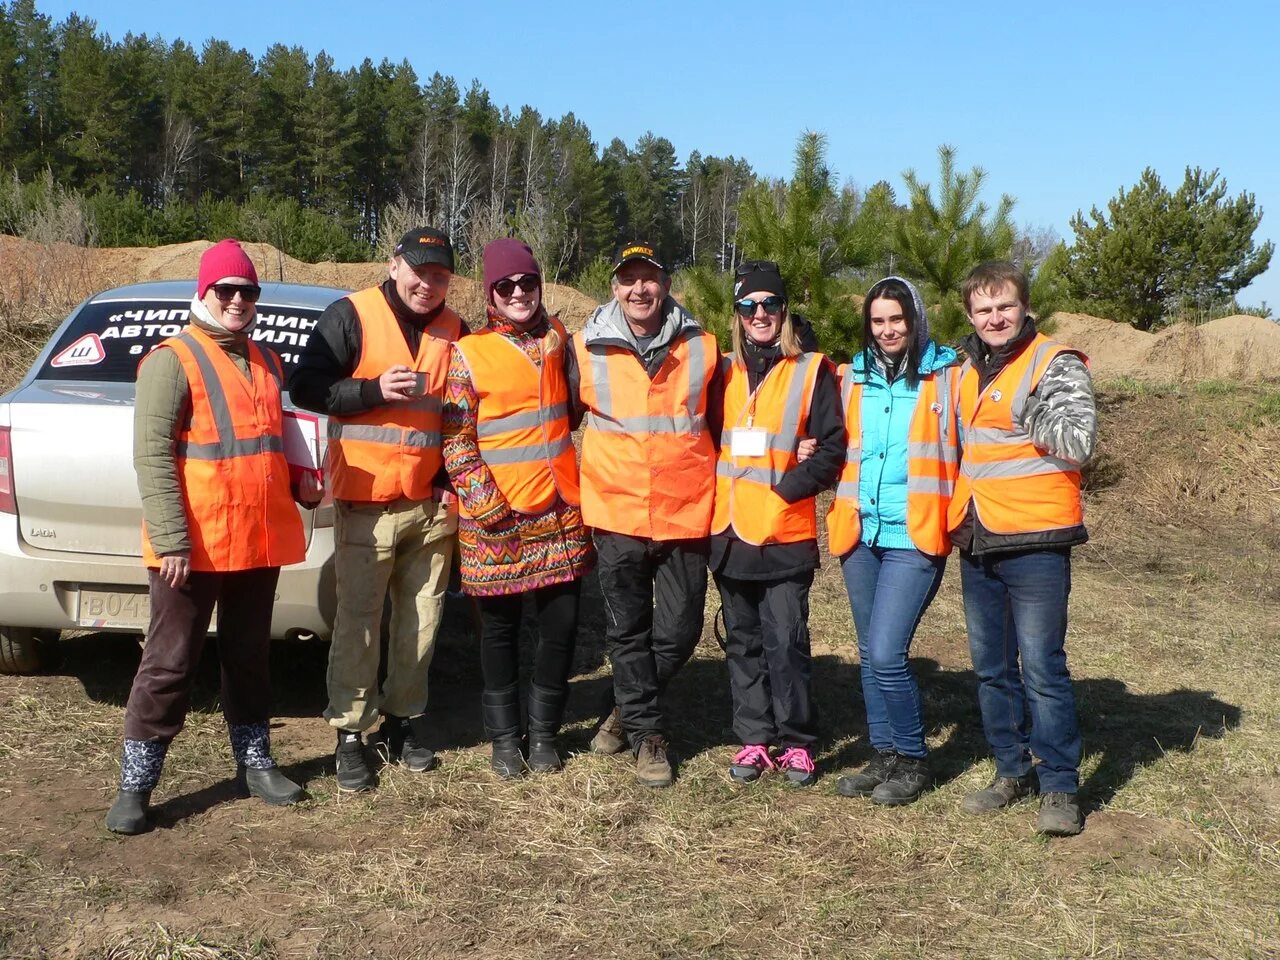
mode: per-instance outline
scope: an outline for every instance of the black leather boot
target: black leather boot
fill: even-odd
[[[482,692],[482,713],[487,734],[492,741],[491,768],[500,778],[511,779],[522,776],[525,770],[525,762],[520,747],[520,715],[517,685],[512,685],[498,690],[486,690]]]
[[[528,702],[528,720],[529,742],[528,765],[532,772],[554,772],[563,768],[563,760],[559,752],[557,740],[568,692],[567,687],[563,689],[546,688],[532,682]]]

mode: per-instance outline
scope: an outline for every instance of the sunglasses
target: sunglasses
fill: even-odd
[[[780,273],[780,269],[777,263],[769,260],[747,260],[738,264],[735,270],[735,277],[743,277],[755,272],[763,272]]]
[[[782,296],[772,295],[758,301],[749,299],[737,300],[734,305],[738,315],[744,318],[749,318],[755,315],[757,307],[763,307],[767,315],[774,317],[779,316],[786,304],[786,300]]]
[[[510,298],[517,287],[523,292],[528,293],[539,288],[541,281],[539,276],[535,274],[524,274],[514,279],[510,278],[502,278],[493,284],[494,291],[503,298]]]
[[[253,284],[239,284],[215,283],[211,287],[217,299],[224,303],[230,302],[238,292],[245,302],[256,302],[261,294],[261,287]]]

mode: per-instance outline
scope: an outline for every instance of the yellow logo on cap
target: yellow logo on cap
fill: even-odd
[[[437,237],[422,236],[417,239],[420,244],[444,246],[444,242],[442,239]]]
[[[640,255],[650,257],[656,256],[653,248],[647,246],[637,245],[623,249],[621,260],[633,255]]]

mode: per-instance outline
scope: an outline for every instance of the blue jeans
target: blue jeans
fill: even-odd
[[[937,592],[943,576],[945,558],[931,557],[914,549],[889,549],[861,543],[842,560],[842,570],[850,601],[858,642],[862,685],[871,745],[878,751],[894,751],[906,757],[921,758],[927,755],[919,689],[908,662],[909,648],[920,619]]]
[[[979,681],[978,695],[985,735],[994,754],[998,776],[1019,777],[1031,771],[1033,753],[1040,761],[1038,772],[1041,792],[1076,793],[1082,745],[1070,676],[1064,651],[1070,587],[1070,549],[1029,550],[978,557],[961,552],[962,587],[972,662]]]

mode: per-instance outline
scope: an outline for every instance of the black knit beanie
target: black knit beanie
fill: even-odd
[[[764,293],[775,294],[785,299],[787,297],[785,285],[777,264],[771,261],[761,260],[743,261],[736,269],[734,285],[734,300],[741,299],[752,293]]]

